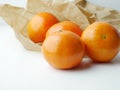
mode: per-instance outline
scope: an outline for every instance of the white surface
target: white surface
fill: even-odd
[[[53,68],[49,65],[46,62],[41,54],[42,53],[28,51],[24,49],[20,42],[17,40],[14,34],[13,29],[8,26],[3,20],[0,20],[0,90],[120,90],[120,53],[113,61],[113,62],[106,64],[97,64],[89,62],[85,62],[79,67],[74,70],[58,70]],[[120,10],[119,6],[117,6],[120,1],[118,0],[113,1],[107,0],[88,0],[96,3],[101,4],[101,5],[105,3],[107,6],[115,8]],[[3,3],[9,3],[11,4],[25,7],[25,0],[0,0],[0,4]]]

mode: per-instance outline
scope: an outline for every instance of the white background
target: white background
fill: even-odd
[[[120,90],[120,52],[111,63],[105,64],[97,64],[90,62],[84,62],[77,68],[73,70],[58,70],[53,68],[49,65],[47,63],[40,52],[34,52],[26,50],[16,38],[14,34],[13,29],[4,22],[4,20],[0,19],[0,90]],[[117,10],[120,10],[120,0],[88,0],[101,5],[102,5],[113,8]],[[24,0],[0,0],[0,4],[7,3],[18,6],[25,7],[26,1]]]

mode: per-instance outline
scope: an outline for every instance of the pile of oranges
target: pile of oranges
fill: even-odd
[[[78,25],[71,21],[65,21],[59,22],[59,21],[53,14],[46,12],[41,12],[37,14],[29,21],[28,26],[28,35],[31,40],[35,43],[42,43],[42,52],[47,62],[53,66],[54,67],[60,69],[70,69],[75,67],[79,65],[84,57],[85,55],[85,54],[95,62],[109,62],[118,54],[120,47],[120,36],[118,32],[112,25],[105,22],[96,22],[90,25],[83,31],[82,30]]]

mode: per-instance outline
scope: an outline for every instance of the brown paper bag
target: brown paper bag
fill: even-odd
[[[93,16],[97,17],[95,18],[97,22],[98,21],[103,21],[107,22],[111,24],[120,31],[120,12],[113,9],[103,7],[93,4],[89,2],[87,2],[84,0],[80,0],[75,4],[80,8],[81,8],[85,11],[92,14],[91,16],[95,17]],[[94,18],[92,21],[94,22]],[[91,20],[91,18],[88,19]]]
[[[45,11],[53,13],[60,21],[67,20],[72,20],[75,22],[75,23],[79,23],[79,21],[75,21],[79,18],[80,19],[82,15],[82,19],[83,18],[85,18],[86,22],[84,20],[83,25],[80,20],[81,26],[85,27],[86,24],[86,26],[90,23],[87,20],[86,16],[81,13],[83,12],[79,11],[79,9],[74,5],[69,5],[67,1],[67,3],[65,2],[66,3],[61,2],[61,5],[55,5],[57,6],[53,8],[52,6],[56,3],[53,4],[53,5],[47,2],[52,2],[52,0],[48,0],[49,1],[44,3],[42,0],[29,0],[28,5],[29,9],[30,8],[32,9],[26,10],[23,8],[13,6],[5,4],[6,5],[1,5],[0,8],[0,16],[3,17],[4,20],[13,28],[17,38],[18,38],[24,47],[27,49],[35,51],[40,51],[41,47],[41,44],[39,43],[35,43],[30,40],[27,34],[27,24],[28,22],[34,14],[41,11]],[[76,12],[77,17],[80,13],[81,16],[79,17],[75,20],[73,20],[75,17],[76,17],[72,12],[72,15],[67,14],[68,13],[70,12],[69,7],[73,8],[74,6],[76,11],[77,8],[78,14]],[[57,7],[63,7],[64,5],[64,9],[60,9]],[[68,15],[63,15],[63,14],[67,13],[66,14]],[[49,7],[49,5],[52,7],[52,8]],[[55,10],[58,9],[59,9],[59,11]],[[56,4],[58,3],[57,1]],[[65,9],[66,11],[63,10]],[[56,0],[53,0],[54,1]]]
[[[57,16],[58,20],[60,17],[60,13],[61,15],[61,17],[66,17],[60,20],[65,20],[65,18],[68,20],[74,21],[73,22],[78,24],[82,29],[85,29],[89,24],[89,22],[86,16],[86,15],[83,14],[81,10],[79,10],[79,8],[73,3],[67,1],[69,0],[28,0],[27,7],[28,10],[35,13],[42,11],[50,10],[54,12],[55,16]],[[41,9],[44,7],[46,9]]]
[[[3,17],[3,18],[13,29],[15,33],[15,34],[18,39],[26,49],[38,51],[40,51],[40,45],[38,44],[33,43],[28,37],[27,34],[27,29],[26,27],[28,22],[34,14],[31,13],[23,8],[20,8],[12,6],[5,4],[6,5],[1,5],[0,8],[0,16]]]
[[[9,5],[0,5],[0,15],[8,24],[9,25],[13,28],[16,36],[25,48],[31,50],[36,51],[40,51],[41,47],[41,43],[35,43],[30,40],[27,34],[27,24],[33,15],[39,12],[43,11],[50,12],[56,16],[60,21],[69,20],[70,20],[78,24],[83,30],[90,24],[96,21],[105,21],[110,23],[115,26],[119,31],[120,29],[120,12],[119,12],[115,10],[110,9],[103,7],[98,6],[85,1],[86,0],[75,0],[71,1],[65,0],[28,0],[27,6],[27,10],[23,8],[13,6]]]

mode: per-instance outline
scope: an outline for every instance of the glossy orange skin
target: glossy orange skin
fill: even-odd
[[[98,62],[108,62],[112,60],[117,54],[119,52],[120,44],[120,37],[118,31],[111,25],[105,22],[96,22],[92,24],[85,29],[85,32],[84,30],[81,36],[82,39],[85,44],[86,48],[86,52],[87,54],[93,61]]]
[[[49,28],[49,29],[46,34],[46,37],[53,34],[55,32],[60,30],[64,30],[71,31],[75,33],[80,36],[81,36],[82,30],[79,26],[71,21],[64,21],[60,22],[56,24]]]
[[[66,31],[62,30],[64,31],[59,31],[55,33],[52,35],[48,36],[45,40],[42,45],[42,52],[44,56],[48,63],[52,65],[54,67],[60,69],[70,69],[79,65],[84,55],[84,51],[85,51],[83,42],[81,41],[80,37],[76,34],[72,32],[68,31]]]
[[[119,40],[120,38],[120,31],[119,33]],[[119,42],[120,44],[120,41]],[[120,48],[120,45],[119,46]],[[120,52],[120,49],[119,50]]]
[[[58,19],[52,14],[47,12],[39,12],[41,13],[37,13],[29,22],[27,27],[28,31],[28,35],[31,40],[36,43],[43,42],[44,41],[47,30],[53,25],[57,23],[58,23]]]

